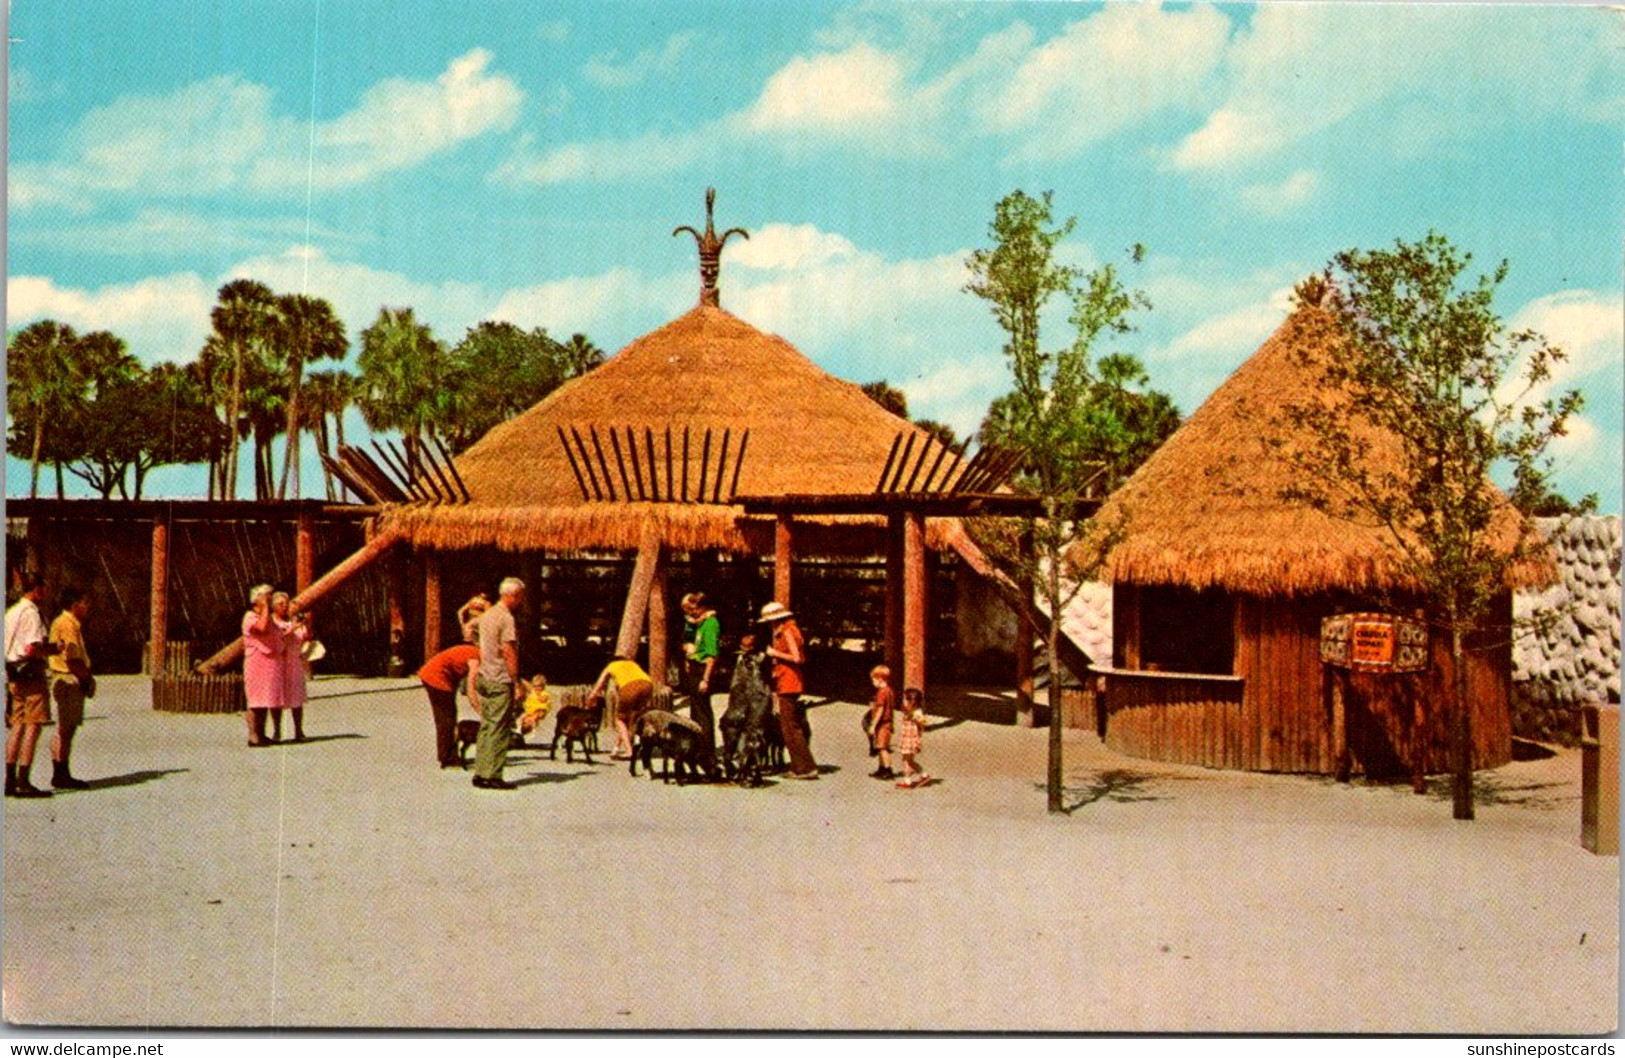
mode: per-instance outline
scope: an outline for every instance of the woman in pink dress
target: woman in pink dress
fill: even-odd
[[[302,651],[303,644],[309,639],[309,629],[303,615],[290,613],[290,598],[286,592],[276,592],[272,597],[273,623],[283,638],[281,704],[272,714],[273,740],[281,740],[281,710],[291,708],[295,741],[304,741],[303,720],[304,707],[307,699],[306,682],[307,671]]]
[[[248,730],[248,745],[252,747],[266,745],[265,724],[266,710],[281,709],[283,695],[284,635],[276,625],[271,605],[272,586],[260,585],[252,589],[250,595],[251,609],[243,616],[242,629],[244,644],[244,687],[247,706],[245,717]]]

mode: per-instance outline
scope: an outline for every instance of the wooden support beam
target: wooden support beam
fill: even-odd
[[[657,563],[648,598],[648,670],[657,688],[667,686],[669,635],[667,617],[667,570],[664,563]]]
[[[1034,702],[1034,645],[1035,631],[1029,623],[1026,607],[1015,609],[1016,639],[1014,646],[1015,664],[1016,722],[1019,727],[1036,727],[1036,712]],[[1021,572],[1018,582],[1018,589],[1030,603],[1033,597],[1033,587],[1029,570],[1033,569],[1035,546],[1033,531],[1030,523],[1021,531],[1019,559]],[[1051,661],[1051,693],[1058,702],[1056,663]]]
[[[461,495],[463,502],[472,502],[472,497],[455,466],[454,460],[438,436],[431,433],[430,437],[445,463]]]
[[[615,501],[617,497],[609,467],[606,457],[597,434],[595,426],[589,426],[589,434],[593,443],[593,447],[601,469],[605,487],[611,501]]]
[[[911,432],[907,437],[903,450],[897,462],[892,478],[887,484],[884,491],[894,492],[898,490],[901,484],[903,474],[907,468],[916,438]]]
[[[888,515],[886,543],[885,638],[883,657],[891,670],[893,687],[897,690],[904,671],[904,612],[903,599],[904,577],[904,526],[901,512]]]
[[[314,516],[308,511],[301,511],[298,516],[296,526],[295,571],[295,594],[302,592],[308,588],[314,579],[315,552],[314,529]]]
[[[649,598],[661,556],[661,541],[658,525],[652,519],[644,521],[639,548],[617,641],[616,654],[630,658],[636,657],[648,612]]]
[[[734,470],[728,492],[729,502],[738,494],[738,484],[743,462],[745,457],[746,449],[750,436],[750,431],[747,426],[742,435],[734,465]]]
[[[167,589],[169,541],[169,518],[160,513],[153,520],[150,586],[150,617],[149,672],[155,677],[163,675],[166,669],[167,649],[168,593]]]
[[[781,514],[776,518],[775,529],[774,599],[786,607],[791,605],[792,570],[794,555],[793,524],[792,515]]]
[[[874,491],[879,492],[883,491],[889,476],[899,448],[903,440],[904,432],[900,430],[895,437],[891,446],[885,463],[876,484]]]
[[[424,655],[425,661],[439,652],[441,645],[442,612],[441,567],[439,552],[426,550],[423,557],[424,573]]]
[[[725,428],[719,457],[719,461],[713,487],[712,502],[716,503],[721,501],[721,491],[726,469],[731,438],[731,428]]]
[[[911,512],[903,514],[904,614],[904,686],[925,689],[926,665],[927,600],[928,593],[924,517],[920,514]]]
[[[589,491],[587,485],[570,444],[561,426],[556,426],[557,434],[565,452],[570,467],[584,501],[590,501],[594,498]]]
[[[372,536],[363,547],[318,579],[291,601],[291,608],[298,610],[311,610],[320,600],[345,583],[348,579],[387,552],[400,540],[395,533],[381,533]],[[240,636],[215,654],[194,666],[196,672],[212,673],[238,660],[243,654],[243,641]]]

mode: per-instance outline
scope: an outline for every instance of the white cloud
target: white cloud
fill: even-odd
[[[623,268],[615,268],[603,274],[565,278],[503,292],[482,318],[504,320],[523,327],[544,327],[552,334],[561,338],[580,331],[598,339],[623,327],[628,317],[650,316],[663,320],[672,318],[692,305],[698,282],[688,283],[689,273],[650,278]]]
[[[1593,120],[1616,120],[1624,112],[1619,87],[1623,66],[1606,13],[1497,5],[1261,4],[1253,8],[1249,27],[1234,38],[1225,61],[1230,86],[1202,126],[1179,143],[1168,158],[1174,168],[1195,171],[1231,168],[1271,156],[1358,113],[1384,108],[1379,147],[1435,141],[1516,116],[1527,119],[1544,111]]]
[[[646,49],[624,60],[614,51],[592,57],[584,66],[583,73],[588,80],[603,87],[622,88],[635,86],[655,74],[668,74],[677,70],[699,37],[698,31],[689,30],[676,33],[659,46]]]
[[[1242,200],[1256,212],[1269,216],[1283,216],[1295,211],[1313,199],[1319,187],[1319,175],[1312,170],[1297,170],[1278,183],[1253,184],[1243,189],[1241,193]]]
[[[369,239],[319,225],[307,226],[306,219],[292,216],[258,218],[210,215],[159,208],[143,208],[131,216],[90,220],[82,219],[59,225],[36,223],[14,228],[10,236],[14,245],[40,246],[89,252],[107,256],[144,255],[152,253],[155,246],[184,246],[190,251],[217,252],[248,252],[308,238],[319,239],[322,243],[356,245]]]
[[[794,225],[771,223],[752,233],[748,241],[729,241],[725,254],[729,264],[757,270],[791,270],[823,265],[855,257],[858,251],[855,245],[843,235],[822,232],[811,224]]]
[[[750,131],[850,133],[864,129],[886,128],[896,121],[901,111],[900,93],[904,79],[904,67],[896,56],[861,43],[839,52],[794,58],[768,79],[756,101],[739,116],[740,123]]]
[[[1578,389],[1584,398],[1584,417],[1614,424],[1615,433],[1620,429],[1625,409],[1625,320],[1621,320],[1625,297],[1586,290],[1569,290],[1536,299],[1515,313],[1508,322],[1509,331],[1534,330],[1567,353],[1566,359],[1553,365],[1550,378],[1529,390],[1526,383],[1527,361],[1516,364],[1497,392],[1498,399],[1518,405],[1542,401],[1570,389]]]
[[[23,275],[9,276],[6,286],[6,313],[11,330],[41,319],[51,318],[69,324],[82,332],[107,329],[125,340],[131,353],[146,364],[188,361],[196,357],[210,328],[209,311],[213,304],[215,288],[193,273],[181,273],[89,289],[64,288],[48,277]]]
[[[1069,25],[1062,33],[1030,51],[1001,90],[981,106],[981,118],[991,130],[1021,137],[1020,156],[1037,159],[1064,157],[1089,144],[1168,109],[1193,110],[1203,105],[1210,77],[1222,57],[1229,33],[1229,20],[1207,5],[1172,12],[1154,4],[1111,4],[1095,14]]]
[[[1256,351],[1266,338],[1278,328],[1291,310],[1292,287],[1288,286],[1271,291],[1267,297],[1215,315],[1190,328],[1152,355],[1152,359],[1187,364],[1193,361],[1205,361],[1236,365]]]
[[[274,111],[272,90],[236,76],[220,76],[185,86],[164,96],[127,96],[87,113],[64,137],[63,149],[54,160],[17,160],[11,172],[11,204],[24,208],[43,205],[78,206],[106,197],[130,194],[193,196],[237,192],[274,195],[358,185],[386,172],[412,166],[463,141],[512,125],[522,94],[510,78],[489,72],[490,53],[476,48],[457,58],[432,82],[392,78],[369,87],[354,110],[312,128],[306,121]]]

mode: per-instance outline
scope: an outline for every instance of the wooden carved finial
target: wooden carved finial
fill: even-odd
[[[700,305],[716,307],[720,305],[718,282],[721,250],[729,237],[736,234],[748,239],[749,233],[741,228],[730,228],[719,237],[714,229],[713,215],[716,192],[714,186],[706,189],[706,225],[703,233],[689,226],[679,226],[672,231],[673,236],[686,231],[694,237],[698,245],[701,277]]]

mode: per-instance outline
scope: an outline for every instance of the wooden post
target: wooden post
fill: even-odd
[[[1034,705],[1034,630],[1029,622],[1034,592],[1031,578],[1034,556],[1034,540],[1031,524],[1023,528],[1020,539],[1018,589],[1023,604],[1016,610],[1016,638],[1014,646],[1016,707],[1016,726],[1030,728],[1036,726],[1036,711]],[[1058,702],[1058,660],[1051,658],[1050,663],[1050,684],[1054,707]]]
[[[651,584],[648,599],[648,635],[649,639],[648,670],[657,688],[667,685],[668,650],[667,605],[667,572],[664,563],[658,563]]]
[[[169,527],[167,514],[160,513],[154,516],[152,535],[150,613],[149,674],[155,677],[161,676],[166,672],[168,603],[167,584],[167,566],[169,546]]]
[[[442,620],[441,566],[438,552],[433,550],[424,552],[424,656],[425,660],[440,652]]]
[[[776,521],[775,534],[774,599],[786,607],[791,605],[792,568],[794,553],[793,528],[792,517],[788,514],[779,514]]]
[[[399,549],[390,555],[386,569],[386,594],[389,634],[389,658],[386,672],[392,677],[405,675],[406,667],[404,646],[406,626],[405,609],[405,598],[407,575],[407,555],[405,549]]]
[[[305,591],[298,594],[291,602],[291,608],[302,610],[309,608],[392,547],[400,538],[392,533],[376,534],[369,531],[369,538],[365,546],[318,579]],[[240,636],[212,656],[196,665],[195,670],[201,673],[212,673],[242,657],[243,642]]]
[[[888,514],[886,551],[885,638],[883,657],[892,674],[893,688],[897,688],[904,672],[904,518],[901,513]]]
[[[617,642],[616,653],[627,658],[635,658],[648,612],[650,595],[657,570],[660,564],[661,539],[658,526],[651,519],[644,523],[637,557]]]
[[[314,517],[309,511],[301,510],[298,515],[296,534],[296,594],[304,592],[314,580],[315,551],[314,540]]]
[[[927,572],[924,523],[924,514],[917,512],[909,512],[904,515],[904,686],[925,690],[925,680],[927,616]]]
[[[1325,666],[1330,687],[1331,721],[1332,746],[1336,781],[1346,783],[1351,780],[1352,765],[1347,736],[1347,718],[1345,701],[1344,678],[1336,666]]]

